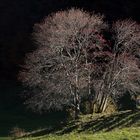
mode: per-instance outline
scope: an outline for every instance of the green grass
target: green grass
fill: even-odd
[[[95,132],[95,134],[87,133],[73,133],[61,135],[54,135],[52,134],[40,137],[33,138],[29,137],[28,138],[20,139],[21,140],[139,140],[140,138],[140,129],[133,128],[129,128],[129,129],[126,128],[121,130],[116,130],[109,132],[101,132],[96,134]]]
[[[125,111],[123,112],[119,112],[112,114],[101,114],[87,115],[81,116],[79,120],[69,122],[63,126],[60,127],[49,132],[46,130],[35,131],[32,133],[30,133],[24,138],[18,140],[95,140],[139,140],[140,138],[140,111],[134,111],[136,112],[130,111]]]
[[[139,110],[134,112],[132,111],[117,112],[113,114],[105,114],[81,115],[79,119],[79,120],[74,121],[70,121],[67,123],[63,123],[63,125],[60,125],[60,120],[62,119],[57,119],[61,116],[58,115],[42,116],[18,111],[18,109],[15,111],[1,111],[0,120],[0,140],[6,140],[10,139],[10,137],[8,138],[10,130],[14,127],[16,126],[22,129],[24,129],[27,135],[21,140],[33,140],[31,139],[38,140],[95,140],[139,140],[140,138],[140,112]],[[49,127],[50,128],[52,129],[48,131]]]

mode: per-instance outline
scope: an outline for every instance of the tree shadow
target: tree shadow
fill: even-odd
[[[85,131],[88,130],[92,130],[93,132],[104,131],[110,131],[116,128],[121,128],[133,125],[137,121],[140,119],[140,111],[136,112],[130,111],[126,112],[124,112],[117,114],[112,115],[108,117],[102,117],[97,120],[91,121],[83,125],[81,130],[79,132]]]
[[[94,117],[88,121],[86,122],[82,122],[79,120],[68,123],[66,121],[62,123],[54,123],[55,124],[50,126],[52,127],[48,127],[49,125],[46,127],[41,127],[43,128],[26,134],[24,137],[30,137],[28,136],[34,137],[43,136],[48,134],[52,134],[60,135],[67,134],[71,132],[79,132],[77,133],[86,132],[93,132],[93,133],[102,131],[107,132],[117,128],[122,128],[134,126],[139,126],[140,124],[139,120],[140,122],[140,110],[136,111],[124,111],[110,115],[105,115],[100,117],[94,118]]]
[[[110,131],[116,128],[122,128],[134,125],[139,119],[140,121],[140,111],[126,111],[118,113],[108,116],[102,116],[96,119],[94,119],[90,121],[82,123],[74,124],[72,125],[71,123],[70,127],[68,124],[60,133],[61,134],[69,133],[73,131],[78,131],[79,133],[81,132],[88,131],[93,132],[106,131],[104,132]]]

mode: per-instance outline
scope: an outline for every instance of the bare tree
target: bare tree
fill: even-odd
[[[114,39],[115,41],[114,50],[118,52],[119,51],[124,51],[122,52],[126,51],[125,52],[133,53],[133,51],[138,51],[140,47],[139,48],[140,44],[140,25],[136,22],[130,19],[129,19],[122,21],[116,21],[118,22],[114,23],[113,28],[114,33],[115,31]]]
[[[140,26],[135,22],[130,20],[120,21],[113,24],[111,31],[111,36],[114,43],[111,44],[103,37],[103,31],[109,28],[103,21],[103,16],[94,14],[89,14],[83,10],[73,9],[65,11],[61,11],[53,14],[44,19],[41,23],[35,25],[33,34],[33,38],[38,48],[36,51],[28,55],[25,60],[25,70],[20,72],[19,76],[25,85],[29,87],[31,94],[26,94],[30,96],[25,100],[29,107],[35,110],[42,111],[53,109],[62,109],[66,107],[70,107],[74,109],[75,114],[75,118],[77,118],[80,111],[81,101],[84,93],[90,103],[90,108],[94,110],[94,106],[95,104],[98,112],[104,112],[106,109],[109,102],[109,98],[113,98],[123,93],[127,90],[133,93],[139,92],[139,79],[140,71],[137,62],[136,55],[139,51],[140,35]],[[92,90],[94,87],[95,93]]]
[[[140,89],[139,81],[140,79],[139,74],[140,76],[140,70],[138,66],[138,59],[136,59],[136,53],[138,53],[140,49],[140,25],[139,25],[135,22],[131,20],[126,20],[124,21],[118,21],[114,24],[112,29],[114,33],[113,38],[115,43],[114,44],[112,50],[112,60],[108,64],[107,68],[104,73],[102,78],[99,82],[99,86],[96,87],[97,91],[96,97],[97,107],[98,112],[104,112],[107,106],[110,97],[117,96],[124,93],[128,91],[132,93],[138,93]]]
[[[82,10],[72,9],[67,11],[63,11],[50,15],[49,17],[45,18],[43,22],[35,25],[33,36],[35,41],[39,48],[33,53],[26,58],[25,66],[27,70],[19,74],[23,82],[31,88],[33,93],[27,102],[31,108],[40,110],[57,109],[61,109],[64,107],[73,107],[75,111],[75,118],[78,117],[80,110],[81,95],[80,94],[84,88],[88,89],[88,95],[86,96],[91,96],[91,75],[94,69],[93,59],[97,55],[91,54],[91,50],[95,52],[95,54],[103,49],[105,42],[101,35],[102,31],[108,27],[103,21],[103,16],[98,15],[94,14],[90,15]],[[97,52],[94,50],[98,50]]]

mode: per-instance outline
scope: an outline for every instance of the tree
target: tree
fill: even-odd
[[[90,109],[94,111],[96,106],[96,112],[104,112],[109,104],[109,99],[115,99],[122,94],[127,91],[134,93],[139,92],[139,78],[140,72],[136,56],[140,49],[139,48],[140,39],[139,32],[140,26],[135,22],[130,20],[118,21],[112,25],[111,30],[103,20],[103,16],[94,14],[89,14],[83,10],[75,9],[71,9],[66,11],[62,11],[52,14],[46,18],[40,23],[35,25],[33,34],[33,38],[38,48],[35,52],[28,54],[25,60],[25,71],[21,71],[19,77],[28,88],[30,90],[30,94],[26,94],[29,96],[26,101],[29,107],[37,111],[44,111],[52,109],[60,110],[66,108],[73,108],[75,114],[75,118],[77,118],[80,112],[81,102],[84,97],[90,102]],[[103,33],[109,30],[111,40],[107,40]]]
[[[80,111],[80,107],[83,89],[89,90],[87,96],[91,96],[91,75],[94,69],[94,64],[92,61],[97,57],[96,53],[101,52],[106,45],[105,41],[101,35],[103,30],[107,28],[107,26],[103,20],[103,16],[98,15],[94,14],[90,15],[82,10],[74,9],[70,9],[72,10],[58,12],[49,16],[45,18],[43,22],[35,25],[34,30],[33,36],[38,48],[36,51],[31,54],[26,58],[25,65],[26,71],[22,71],[20,74],[20,78],[24,84],[30,87],[32,92],[31,97],[27,101],[30,107],[34,109],[39,111],[51,109],[61,109],[65,107],[73,107],[75,111],[75,118],[77,118]]]
[[[137,60],[136,55],[140,50],[139,46],[140,44],[140,25],[135,22],[131,20],[125,20],[123,21],[118,21],[113,25],[112,30],[112,35],[114,42],[112,49],[112,59],[108,64],[107,68],[104,73],[102,78],[99,82],[99,86],[96,87],[97,91],[96,100],[98,106],[97,108],[98,112],[104,112],[107,106],[110,97],[111,98],[116,98],[127,91],[129,91],[129,93],[134,94],[138,93],[140,89],[140,79],[139,74],[140,76],[140,70],[138,64],[138,58]]]

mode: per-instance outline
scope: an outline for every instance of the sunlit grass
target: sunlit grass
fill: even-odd
[[[40,116],[28,115],[23,114],[17,115],[17,112],[13,113],[6,112],[8,113],[2,113],[0,117],[0,135],[0,140],[9,140],[8,136],[12,136],[10,134],[10,130],[14,127],[18,127],[24,130],[25,130],[26,136],[23,138],[17,138],[20,140],[95,140],[140,140],[140,112],[139,110],[135,111],[134,112],[129,110],[130,111],[118,112],[111,114],[101,114],[85,115],[81,115],[79,119],[75,121],[73,120],[67,122],[62,125],[57,125],[61,123],[55,115],[55,119],[53,116],[48,117],[44,116]],[[50,130],[51,128],[51,131],[47,131]]]
[[[86,133],[73,133],[61,135],[56,135],[52,134],[40,137],[36,137],[32,138],[31,137],[20,139],[18,140],[139,140],[140,138],[140,129],[138,128],[123,128],[125,129],[110,131],[112,132],[101,132],[96,134]]]

